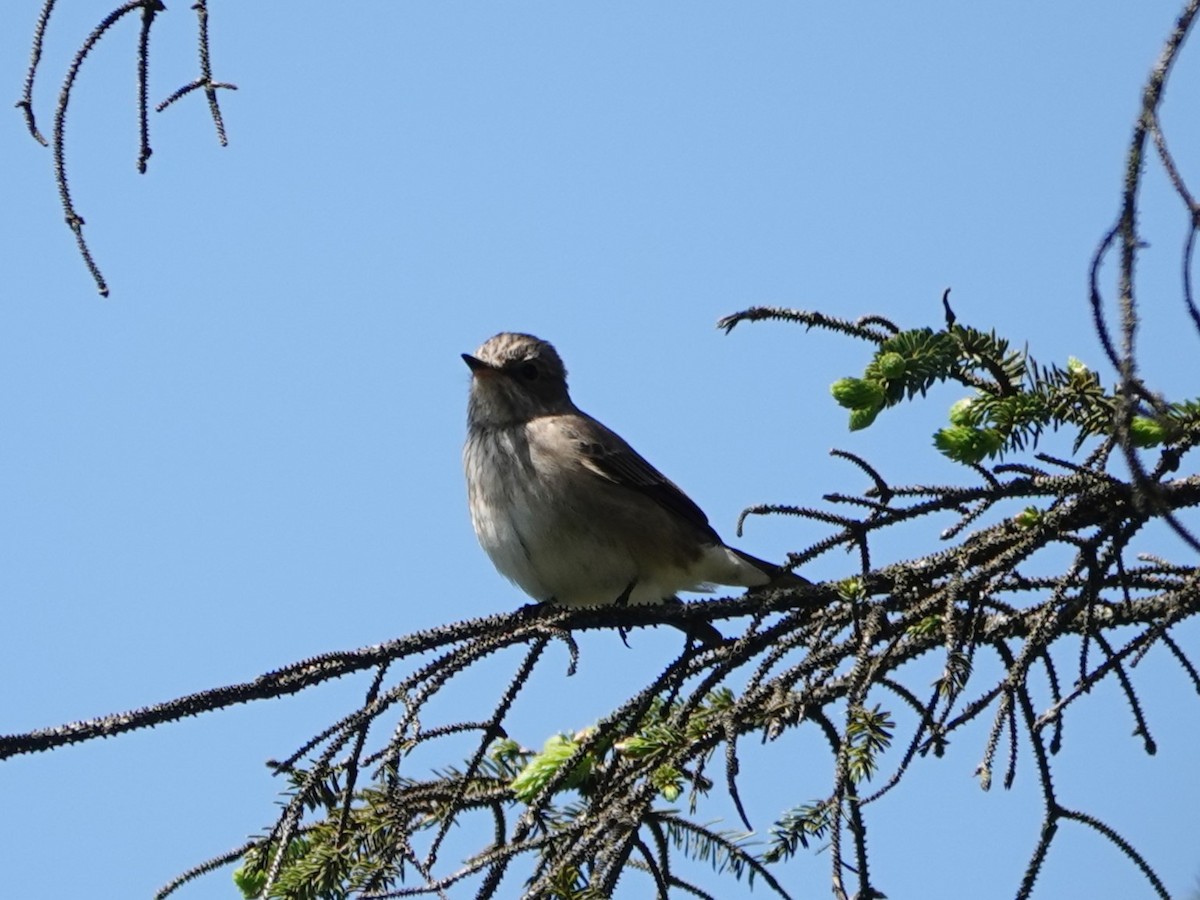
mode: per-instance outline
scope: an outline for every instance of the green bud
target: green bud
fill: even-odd
[[[1023,530],[1027,530],[1032,528],[1039,524],[1042,518],[1042,511],[1036,507],[1032,506],[1027,506],[1024,510],[1015,516],[1013,520],[1016,525]]]
[[[1068,358],[1067,365],[1067,371],[1072,374],[1085,374],[1090,371],[1087,365],[1075,357],[1072,356]]]
[[[975,398],[968,397],[961,399],[951,406],[949,413],[949,420],[953,426],[968,426],[973,424],[972,408],[975,402]]]
[[[878,410],[884,404],[884,391],[877,383],[857,378],[841,378],[831,386],[831,393],[837,403],[842,407],[854,410],[872,408]]]
[[[532,759],[512,781],[510,786],[515,796],[520,800],[527,802],[533,799],[545,785],[551,781],[566,762],[578,749],[579,743],[577,739],[563,734],[551,736],[544,744],[543,751]],[[562,788],[569,789],[579,786],[590,773],[593,760],[586,755],[578,764],[563,784]]]
[[[985,456],[992,456],[998,453],[1002,448],[1004,443],[1004,439],[1002,435],[998,430],[990,428],[984,428],[979,433],[979,445],[983,455],[979,458],[981,459]]]
[[[613,748],[625,756],[633,758],[640,758],[663,750],[662,742],[656,742],[639,735],[634,735],[616,743]]]
[[[889,379],[899,379],[904,376],[906,369],[906,360],[901,354],[894,352],[887,352],[879,356],[877,360],[877,365],[880,372],[883,376]]]
[[[967,425],[957,425],[941,429],[935,433],[934,440],[935,447],[944,454],[951,458],[961,461],[973,443],[976,430]]]
[[[943,617],[939,614],[935,614],[926,617],[912,624],[906,629],[906,633],[915,636],[925,636],[939,631],[943,626]]]
[[[262,857],[265,848],[260,845],[252,848],[243,855],[243,864],[231,874],[236,886],[247,900],[260,897],[267,880],[267,868]],[[293,837],[289,843],[284,855],[284,865],[295,864],[306,856],[310,849],[310,842],[305,837]]]
[[[983,429],[962,425],[956,425],[938,431],[934,438],[934,444],[943,454],[956,461],[971,464],[977,463],[988,456],[993,455],[1003,447],[1003,438],[999,432],[994,429]]]
[[[1134,416],[1130,425],[1130,435],[1133,444],[1138,447],[1145,448],[1157,445],[1167,439],[1167,430],[1161,422],[1152,418],[1141,416]]]
[[[682,793],[683,788],[682,777],[680,771],[670,766],[660,766],[651,776],[652,782],[664,799],[669,803],[674,802]]]
[[[259,897],[266,882],[267,874],[265,870],[252,870],[246,865],[235,870],[232,875],[235,885],[246,899]]]
[[[515,741],[511,739],[505,738],[494,741],[489,749],[489,756],[493,759],[500,762],[511,761],[520,757],[523,752],[521,746]]]
[[[865,594],[864,585],[861,578],[854,576],[850,576],[837,582],[835,587],[838,594],[843,600],[851,601],[864,598]]]
[[[869,408],[856,408],[851,410],[849,424],[849,430],[854,431],[864,429],[871,425],[877,416],[880,409],[879,407],[871,407]]]

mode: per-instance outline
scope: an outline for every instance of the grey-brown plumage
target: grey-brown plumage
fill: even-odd
[[[473,355],[462,355],[473,374],[468,409],[468,435],[464,453],[471,517],[478,539],[498,570],[536,600],[574,606],[627,602],[637,604],[664,602],[683,590],[705,590],[716,584],[751,587],[766,585],[779,576],[802,581],[777,567],[726,546],[700,508],[619,436],[574,406],[568,393],[565,367],[552,345],[530,335],[503,332],[486,341]]]

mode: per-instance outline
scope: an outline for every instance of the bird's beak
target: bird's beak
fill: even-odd
[[[495,374],[497,371],[493,366],[469,354],[463,353],[462,357],[464,361],[471,370],[474,375],[484,375]]]

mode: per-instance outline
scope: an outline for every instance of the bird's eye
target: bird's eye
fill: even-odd
[[[531,362],[527,362],[520,366],[517,371],[521,378],[527,381],[535,381],[539,375],[539,370],[537,366]]]

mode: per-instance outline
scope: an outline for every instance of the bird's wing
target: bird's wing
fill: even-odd
[[[595,420],[581,414],[571,431],[573,440],[580,452],[583,465],[596,475],[622,487],[641,493],[694,526],[708,539],[718,544],[722,541],[709,523],[706,514],[681,489],[655,468],[618,435]]]

